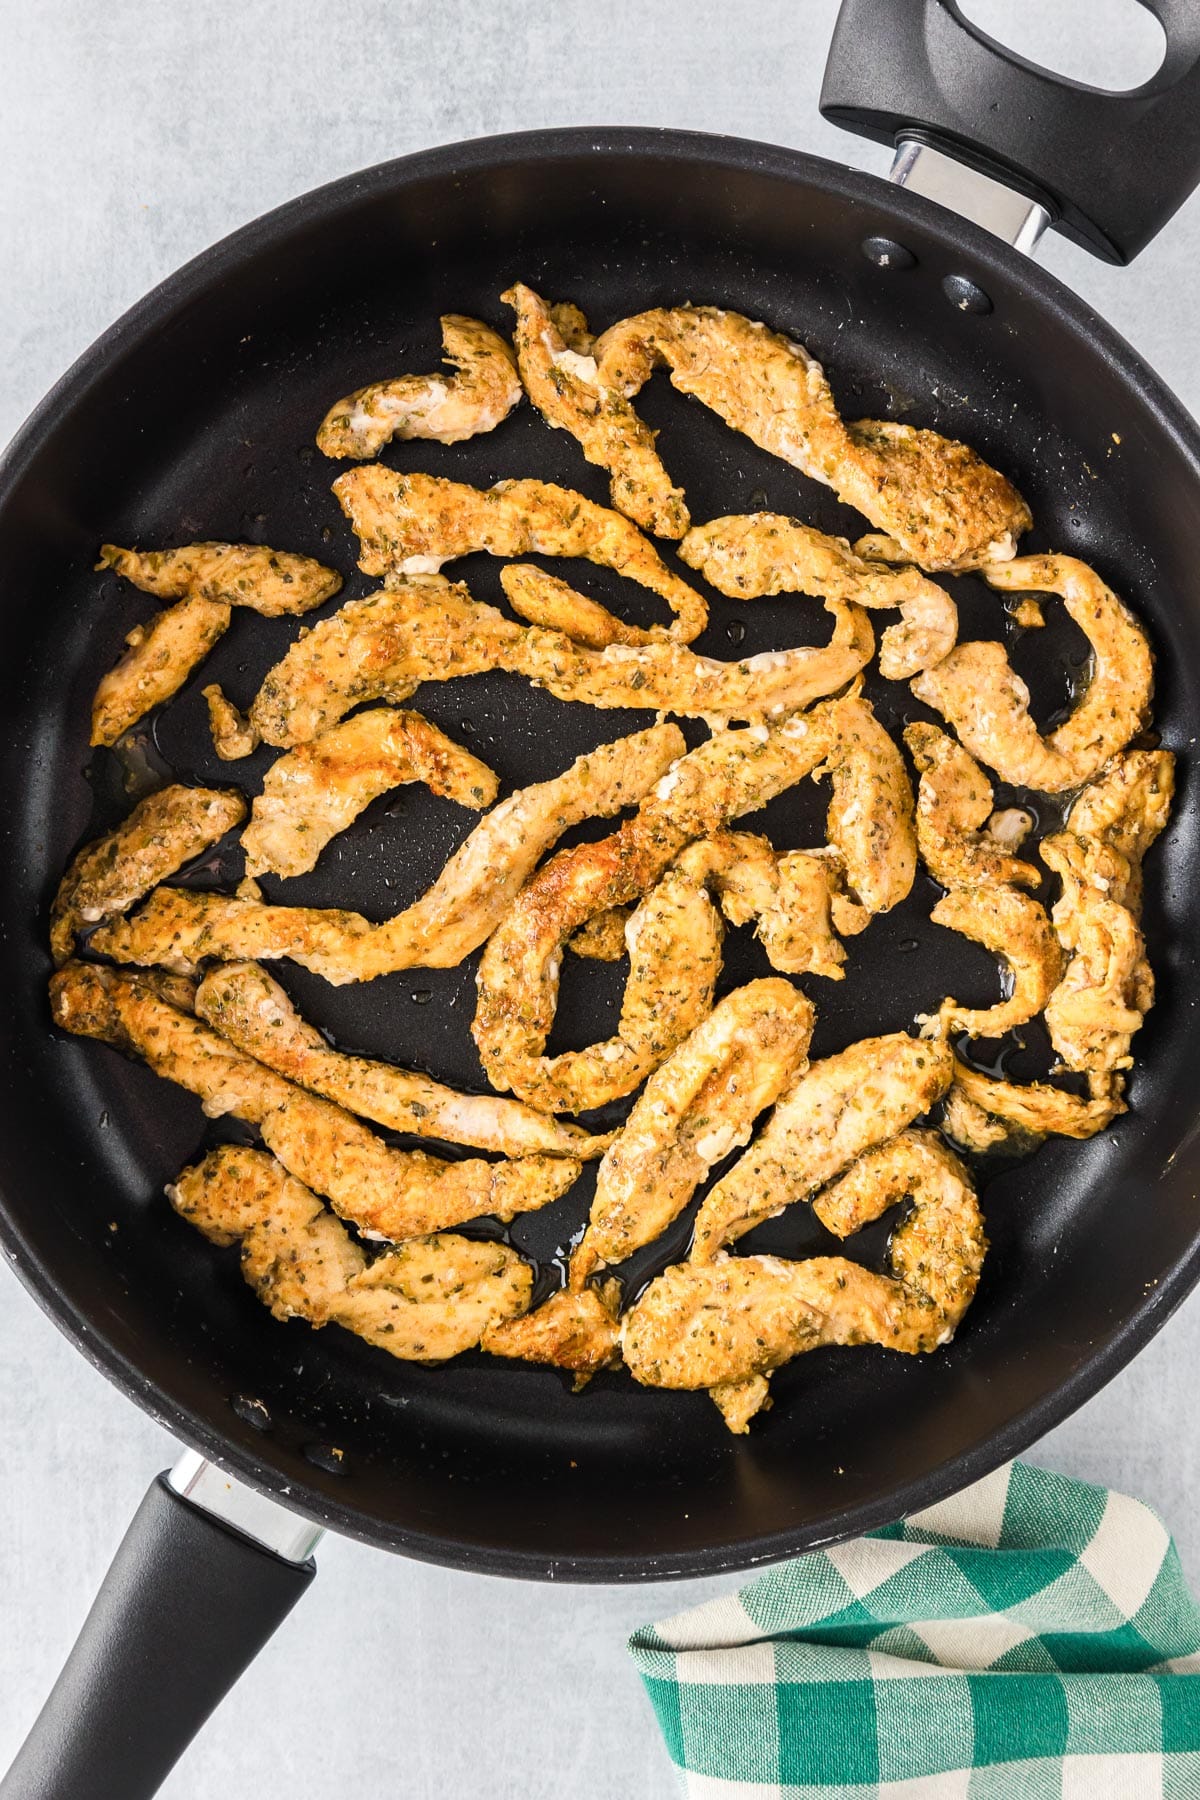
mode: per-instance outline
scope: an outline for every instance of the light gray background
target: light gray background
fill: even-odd
[[[758,0],[752,9],[693,0],[558,0],[554,6],[387,0],[226,0],[216,7],[157,0],[0,0],[0,442],[56,376],[116,315],[185,259],[263,210],[336,176],[411,149],[478,134],[562,123],[645,123],[699,128],[788,143],[882,171],[886,155],[824,125],[815,105],[836,0]],[[728,1582],[597,1590],[518,1585],[422,1567],[328,1539],[314,1589],[167,1783],[171,1800],[253,1792],[261,1800],[319,1800],[346,1791],[368,1795],[661,1800],[675,1785],[622,1645],[630,1627],[724,1588]],[[0,1768],[5,1767],[45,1692],[148,1477],[173,1459],[174,1446],[74,1354],[12,1279],[0,1289]],[[1200,1300],[1193,1299],[1130,1370],[1033,1452],[1037,1461],[1145,1496],[1169,1519],[1194,1582],[1200,1582],[1200,1533],[1193,1504],[1200,1476]],[[1111,318],[1195,410],[1200,400],[1200,345],[1193,321],[1200,239],[1200,203],[1192,202],[1130,272],[1102,268],[1056,239],[1042,257]],[[1156,30],[1129,0],[973,0],[981,23],[1007,16],[1009,41],[1035,55],[1074,55],[1074,73],[1111,82],[1146,76]],[[1084,43],[1067,47],[1068,14]]]

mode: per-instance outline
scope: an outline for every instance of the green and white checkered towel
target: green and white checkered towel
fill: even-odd
[[[690,1800],[1181,1800],[1200,1795],[1200,1613],[1184,1582],[1174,1545],[1154,1512],[1122,1495],[1015,1462],[947,1501],[877,1533],[774,1567],[738,1592],[638,1632],[629,1645]]]

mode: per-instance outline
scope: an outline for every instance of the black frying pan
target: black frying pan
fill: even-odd
[[[288,205],[201,256],[122,319],[56,387],[11,447],[0,478],[0,579],[4,600],[0,982],[8,999],[0,1045],[0,1234],[18,1274],[86,1355],[195,1450],[298,1515],[406,1554],[493,1573],[603,1581],[713,1573],[779,1557],[874,1526],[979,1477],[1062,1419],[1115,1373],[1166,1319],[1200,1273],[1196,1083],[1200,825],[1187,757],[1200,717],[1200,433],[1136,355],[1078,300],[995,236],[885,182],[781,149],[679,133],[562,131],[453,146],[385,165]],[[811,1354],[777,1376],[775,1411],[734,1442],[704,1397],[637,1390],[615,1372],[574,1398],[558,1375],[469,1354],[440,1371],[397,1365],[342,1333],[275,1324],[241,1282],[234,1253],[215,1253],[162,1202],[162,1185],[215,1134],[192,1101],[109,1051],[53,1034],[45,999],[47,902],[70,852],[129,808],[130,789],[168,766],[186,779],[228,781],[209,744],[198,688],[214,678],[244,704],[295,626],[243,616],[134,759],[87,755],[87,701],[146,602],[92,569],[97,543],[254,538],[335,562],[365,592],[313,433],[329,400],[378,373],[435,366],[439,311],[471,311],[501,323],[500,291],[516,277],[584,305],[595,323],[684,298],[726,304],[796,335],[827,365],[846,416],[891,415],[965,438],[1018,481],[1038,522],[1026,544],[1088,557],[1151,624],[1159,657],[1158,730],[1182,756],[1184,783],[1173,826],[1151,860],[1146,922],[1160,999],[1139,1039],[1132,1112],[1092,1143],[1051,1142],[1027,1161],[983,1171],[991,1252],[977,1300],[953,1346],[926,1360],[867,1350]],[[1160,77],[1133,96],[1101,96],[1029,69],[969,28],[944,0],[849,0],[838,29],[823,101],[830,115],[889,139],[910,126],[1040,198],[1070,233],[1116,261],[1132,257],[1200,177],[1200,29],[1185,0],[1156,0],[1171,43]],[[213,1514],[154,1486],[69,1667],[3,1790],[12,1796],[148,1795],[220,1693],[308,1579],[301,1545],[274,1537],[282,1510]],[[993,959],[927,921],[934,889],[921,877],[910,901],[853,942],[844,984],[807,983],[820,1011],[814,1055],[910,1021],[950,991],[981,1004],[997,993]],[[288,967],[289,991],[337,1040],[472,1086],[472,963],[334,991]],[[854,536],[863,521],[657,381],[643,399],[696,518],[768,505]],[[521,786],[645,718],[567,707],[499,674],[422,691],[420,706]],[[287,896],[386,914],[419,893],[464,831],[463,815],[414,788],[375,807]],[[494,434],[456,447],[392,446],[386,460],[475,481],[535,472],[605,498],[604,480],[526,408]],[[821,609],[795,600],[740,607],[713,596],[712,626],[698,647],[726,655],[824,635]],[[1084,641],[1063,621],[1009,644],[1044,721],[1067,702]],[[557,1045],[606,1036],[620,971],[582,963],[569,968]],[[562,1205],[511,1230],[546,1272],[586,1211],[587,1182]],[[772,806],[763,823],[781,845],[820,842],[822,795],[809,784]],[[1006,615],[975,578],[952,580],[966,636],[995,635]],[[805,1208],[762,1230],[761,1246],[804,1255],[824,1240]],[[870,694],[892,728],[921,713],[904,689],[875,681]],[[724,985],[765,970],[746,934],[729,934]],[[1002,1052],[1018,1079],[1048,1066],[1032,1031]],[[498,598],[496,564],[472,558],[459,571],[481,598]],[[589,571],[581,584],[636,617],[642,599]],[[202,882],[237,875],[235,852],[187,877]],[[630,1269],[634,1284],[681,1250],[683,1238]],[[857,1253],[878,1260],[885,1240],[863,1236]],[[265,756],[233,775],[257,782]]]

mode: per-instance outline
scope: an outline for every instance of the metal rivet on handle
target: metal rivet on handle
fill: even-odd
[[[942,282],[942,289],[950,303],[958,310],[977,315],[984,315],[993,311],[993,302],[986,292],[967,277],[953,274],[945,277]]]
[[[916,265],[917,259],[914,253],[902,244],[883,235],[874,235],[865,239],[861,246],[864,256],[877,267],[892,270],[910,269]]]

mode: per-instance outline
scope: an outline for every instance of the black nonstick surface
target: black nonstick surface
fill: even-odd
[[[458,147],[388,166],[300,201],[213,250],[137,308],[60,384],[10,453],[0,491],[4,836],[0,867],[0,1168],[4,1237],[19,1272],[86,1352],[180,1435],[341,1530],[414,1555],[505,1573],[611,1579],[707,1572],[797,1551],[936,1498],[1020,1448],[1107,1379],[1159,1325],[1195,1278],[1197,1253],[1197,824],[1188,764],[1200,711],[1200,585],[1194,550],[1200,463],[1193,427],[1127,348],[1049,277],[974,230],[869,178],[781,150],[682,135],[557,133]],[[980,1166],[991,1249],[977,1300],[952,1346],[921,1360],[873,1349],[810,1354],[775,1377],[776,1407],[735,1442],[705,1397],[638,1390],[618,1371],[574,1397],[560,1375],[470,1354],[437,1371],[400,1365],[341,1332],[274,1323],[241,1282],[235,1252],[218,1252],[172,1215],[161,1188],[205,1144],[241,1128],[206,1124],[197,1102],[105,1049],[54,1034],[45,1003],[47,905],[67,856],[163,774],[256,789],[272,752],[229,766],[212,755],[200,687],[215,679],[242,705],[301,624],[244,616],[132,755],[87,752],[87,709],[96,680],[153,603],[92,565],[101,540],[156,545],[209,537],[263,542],[326,559],[347,577],[342,599],[369,591],[312,436],[330,401],[377,374],[437,365],[439,311],[467,311],[506,327],[498,293],[514,278],[582,304],[597,327],[648,305],[688,300],[726,304],[799,337],[827,366],[846,416],[891,416],[964,437],[1018,481],[1038,521],[1026,544],[1086,556],[1150,623],[1159,659],[1155,727],[1181,758],[1181,793],[1171,830],[1149,859],[1146,924],[1160,995],[1138,1044],[1130,1114],[1089,1144],[1052,1141],[1023,1162]],[[910,900],[849,944],[845,982],[802,981],[819,1011],[814,1056],[912,1022],[949,992],[972,1004],[999,997],[995,959],[927,921],[937,890],[920,874]],[[483,1082],[470,1037],[475,959],[339,990],[281,964],[287,990],[340,1043],[476,1088]],[[418,896],[474,817],[411,786],[373,806],[304,879],[263,883],[268,896],[389,914]],[[649,715],[571,707],[498,674],[421,689],[412,703],[497,768],[505,791],[558,771],[582,750],[649,722]],[[696,519],[769,506],[854,537],[864,521],[655,378],[641,401]],[[493,434],[458,446],[392,445],[382,460],[476,482],[536,474],[606,500],[605,478],[525,406]],[[952,579],[965,638],[1003,635],[1044,724],[1071,702],[1087,646],[1053,601],[1046,631],[1022,633],[977,578]],[[696,648],[722,657],[828,638],[828,615],[804,598],[737,604],[710,593],[713,621]],[[625,970],[568,959],[554,1049],[610,1034]],[[563,1202],[511,1229],[549,1287],[591,1197],[591,1174]],[[746,823],[787,847],[822,843],[826,790],[810,781]],[[640,591],[590,567],[548,564],[632,619],[662,616]],[[800,1206],[744,1245],[804,1255],[832,1243]],[[976,1058],[1024,1079],[1049,1067],[1039,1026],[1017,1044],[974,1046]],[[721,991],[769,970],[748,932],[729,931]],[[889,728],[925,714],[906,691],[871,674],[867,690]],[[907,271],[874,267],[859,246],[880,230],[901,238],[919,260]],[[995,305],[985,317],[955,310],[940,287],[947,274],[971,275]],[[497,562],[473,557],[453,568],[479,598],[500,602]],[[629,1268],[631,1290],[682,1250],[687,1224]],[[236,845],[186,876],[197,884],[237,878]],[[887,1231],[876,1228],[849,1249],[881,1267]]]

